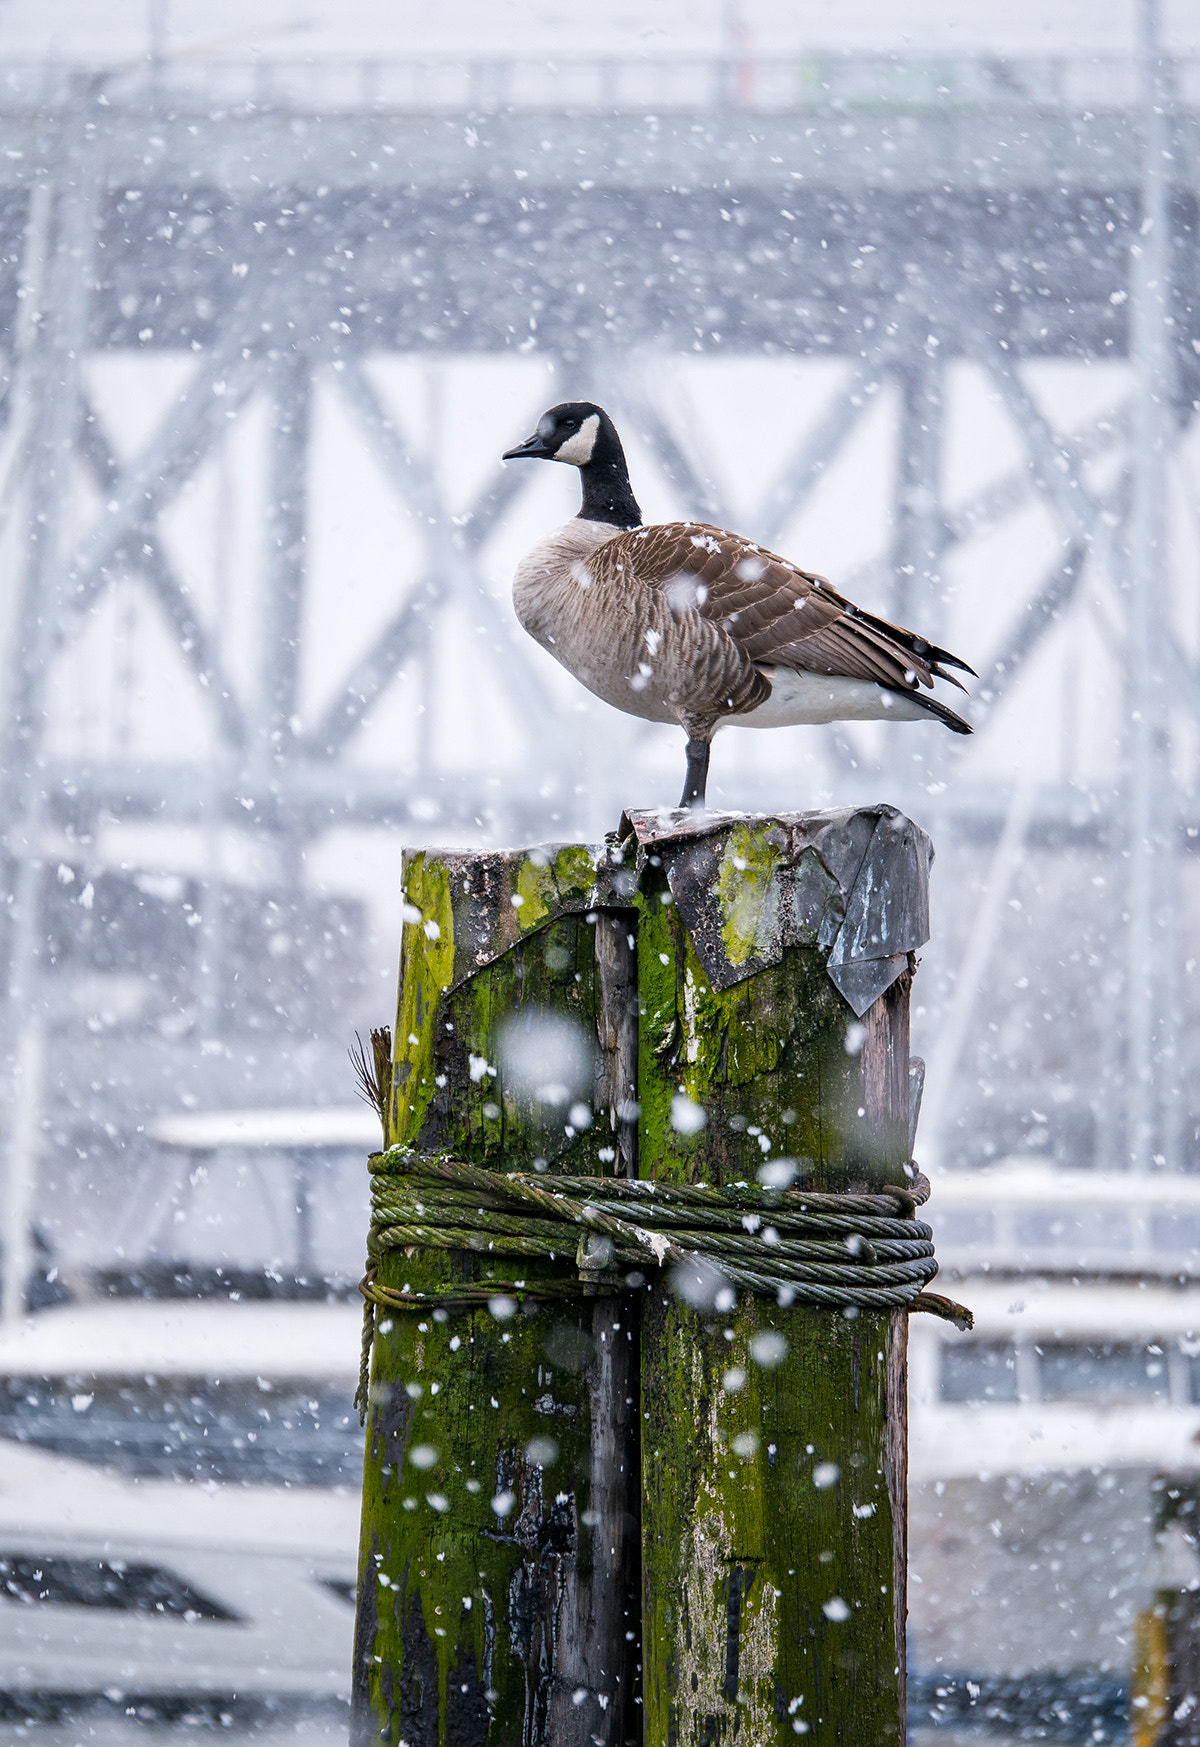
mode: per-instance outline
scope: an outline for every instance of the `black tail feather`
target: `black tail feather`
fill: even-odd
[[[973,677],[978,677],[977,673],[969,664],[945,650],[936,647],[926,646],[927,650],[926,657],[934,667],[949,665]],[[952,678],[950,674],[944,674],[939,677]]]
[[[974,677],[978,677],[975,670],[967,663],[950,652],[931,644],[920,635],[879,617],[861,608],[850,606],[851,614],[900,645],[929,665],[935,675],[963,688],[953,675],[939,670],[947,665]]]
[[[915,689],[887,688],[896,690],[898,694],[915,703],[939,720],[953,732],[964,735],[971,735],[974,731],[972,725],[941,701]]]

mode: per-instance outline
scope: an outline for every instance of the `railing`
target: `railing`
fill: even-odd
[[[873,55],[823,53],[775,58],[584,59],[570,58],[453,59],[361,60],[173,57],[163,61],[90,67],[58,61],[0,63],[0,114],[26,113],[62,102],[73,81],[92,75],[114,103],[213,115],[276,109],[326,115],[370,111],[419,114],[581,110],[637,113],[733,110],[782,113],[818,110],[1059,109],[1072,112],[1128,109],[1138,100],[1138,63],[1126,56],[1003,58],[995,56]],[[1172,59],[1169,80],[1180,108],[1200,107],[1200,56]]]
[[[990,1170],[952,1172],[937,1176],[929,1211],[943,1267],[949,1274],[1035,1274],[1098,1277],[1112,1274],[1195,1279],[1200,1273],[1200,1174],[1159,1172],[1147,1175],[1057,1169],[1049,1165],[1014,1159]]]

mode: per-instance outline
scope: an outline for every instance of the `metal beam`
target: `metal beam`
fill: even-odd
[[[518,469],[502,466],[465,514],[456,518],[466,547],[472,552],[479,552],[495,530],[513,503],[526,487],[526,480]]]
[[[7,771],[4,822],[16,870],[9,920],[6,997],[0,1021],[3,1062],[13,1077],[7,1105],[1,1226],[4,1245],[0,1319],[10,1324],[22,1316],[32,1257],[32,1218],[41,1148],[45,1066],[40,980],[44,928],[41,911],[44,825],[48,802],[46,758],[46,691],[64,593],[65,504],[69,501],[73,452],[78,427],[82,361],[93,278],[100,162],[86,135],[96,92],[91,81],[77,85],[72,115],[61,133],[53,177],[57,242],[46,279],[38,342],[27,511],[28,542],[16,655],[17,677]]]
[[[303,351],[284,350],[270,360],[267,375],[269,419],[265,545],[262,568],[256,753],[266,767],[285,761],[298,738],[298,696],[306,566],[311,399],[310,364]]]
[[[900,624],[919,626],[923,634],[935,642],[940,639],[941,604],[934,589],[946,528],[941,512],[942,434],[943,417],[941,367],[935,354],[923,353],[915,343],[909,361],[895,363],[891,371],[899,392],[892,554],[894,613]]]
[[[1170,728],[1164,654],[1169,613],[1166,478],[1172,381],[1168,162],[1172,147],[1168,124],[1169,94],[1161,56],[1159,0],[1138,0],[1141,47],[1141,221],[1136,239],[1131,237],[1132,273],[1131,347],[1136,373],[1127,591],[1129,725],[1127,751],[1129,885],[1126,984],[1129,1043],[1126,1150],[1130,1168],[1144,1171],[1156,1164],[1179,1168],[1179,1134],[1167,1118],[1175,1049],[1174,892],[1166,821],[1170,763]]]
[[[1027,834],[1039,787],[1034,776],[1027,772],[1012,792],[1004,822],[974,907],[971,929],[958,964],[928,1063],[928,1084],[922,1106],[925,1146],[931,1163],[939,1167],[945,1165],[947,1116],[953,1108],[956,1075],[975,1007],[992,956],[1000,936],[1009,891],[1024,859]]]
[[[409,662],[426,656],[430,620],[443,603],[443,593],[434,579],[426,575],[419,580],[339,686],[338,691],[313,727],[304,736],[304,751],[309,758],[337,759],[368,714]]]
[[[667,479],[683,499],[685,517],[727,526],[735,520],[729,503],[710,471],[703,474],[698,470],[691,455],[672,429],[659,404],[634,377],[634,371],[609,365],[604,373],[611,386],[617,404],[618,422],[637,428],[639,435],[649,446]],[[636,374],[644,380],[644,365]]]
[[[243,772],[221,798],[223,822],[232,830],[274,829],[280,806],[313,837],[349,825],[427,829],[432,825],[470,824],[478,817],[516,814],[531,821],[531,829],[545,833],[547,801],[541,794],[542,768],[483,777],[472,771],[433,773],[415,768],[352,766],[295,760],[284,778],[258,785]],[[101,816],[174,825],[201,822],[209,815],[212,789],[209,768],[201,763],[138,764],[109,761],[98,767],[73,759],[46,763],[50,820],[80,832]],[[1047,784],[1040,787],[1029,839],[1040,847],[1119,848],[1124,840],[1125,816],[1117,792]],[[937,840],[986,844],[996,840],[1006,812],[1006,793],[993,782],[975,782],[964,779],[923,801],[921,819]],[[1171,840],[1180,853],[1200,854],[1200,807],[1194,797],[1181,796],[1171,812]],[[777,774],[758,782],[750,772],[738,802],[748,811],[771,811],[781,804]]]
[[[1037,489],[1037,481],[1032,479],[1028,461],[1019,466],[951,511],[945,513],[945,539],[947,545],[968,541],[1022,508],[1032,489]],[[1115,448],[1129,442],[1131,431],[1131,402],[1123,401],[1120,405],[1077,428],[1068,436],[1057,436],[1055,440],[1059,452],[1067,458],[1073,476],[1079,478],[1086,463],[1104,458]]]
[[[332,356],[394,351],[511,354],[526,334],[545,356],[575,356],[583,349],[742,357],[771,352],[832,358],[860,356],[869,326],[918,283],[934,294],[943,357],[971,356],[982,333],[1002,339],[1013,357],[1127,357],[1127,258],[1105,223],[1135,195],[1118,155],[1100,179],[1092,156],[1088,187],[1065,191],[1054,174],[1022,184],[1020,200],[996,202],[956,138],[951,149],[962,179],[947,190],[935,155],[907,190],[877,183],[854,199],[844,140],[828,140],[826,161],[800,194],[777,164],[772,185],[757,181],[719,129],[707,141],[674,142],[688,156],[688,187],[680,188],[678,166],[636,190],[617,159],[596,162],[596,141],[560,156],[537,149],[549,125],[557,142],[575,142],[576,123],[566,116],[511,131],[499,126],[494,150],[463,150],[453,176],[438,175],[428,129],[406,163],[386,140],[403,185],[376,186],[366,168],[365,118],[358,118],[341,173],[323,177],[318,165],[334,128],[326,121],[304,133],[306,161],[293,182],[278,167],[289,154],[283,116],[262,149],[273,174],[232,197],[214,184],[213,151],[227,159],[242,156],[249,118],[229,119],[229,128],[189,136],[172,163],[147,145],[154,169],[139,161],[136,203],[114,189],[107,216],[106,274],[93,327],[95,345],[141,349],[217,346],[225,332],[233,265],[249,267],[247,283],[271,281],[281,238],[306,298],[319,289],[325,308],[302,338]],[[486,166],[507,161],[532,166],[523,186],[493,180]],[[106,124],[114,151],[147,124],[112,115]],[[1186,319],[1174,338],[1179,365],[1193,357]],[[1187,179],[1179,173],[1179,235],[1186,240]],[[12,293],[0,275],[0,319],[10,319]],[[721,221],[732,202],[738,211],[737,227]],[[151,128],[170,131],[171,119],[156,114]],[[587,286],[605,286],[603,311]],[[859,113],[855,133],[876,124]],[[895,115],[880,126],[899,137]]]
[[[16,507],[31,448],[30,438],[36,416],[35,385],[39,317],[43,306],[43,291],[49,260],[55,196],[49,179],[43,174],[31,187],[26,218],[5,408],[7,416],[0,448],[0,535]]]
[[[276,832],[291,822],[312,839],[347,825],[429,828],[430,823],[470,827],[486,817],[526,823],[529,830],[545,832],[544,767],[490,776],[474,771],[433,772],[419,767],[371,767],[293,758],[284,771],[258,777],[241,771],[217,798],[223,821],[232,832]],[[93,829],[99,817],[167,824],[202,823],[211,817],[214,800],[211,767],[201,763],[129,763],[110,760],[95,766],[81,760],[64,760],[46,764],[49,817],[77,832]]]

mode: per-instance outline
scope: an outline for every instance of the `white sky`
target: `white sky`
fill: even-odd
[[[735,41],[751,52],[790,54],[813,48],[995,50],[1017,53],[1084,54],[1127,51],[1133,40],[1136,0],[1009,0],[1000,8],[975,0],[712,0],[618,0],[586,11],[563,0],[444,0],[435,8],[405,0],[102,0],[0,0],[0,56],[57,56],[108,61],[144,53],[152,15],[159,18],[174,52],[261,53],[290,56],[408,56],[425,52],[464,55],[664,55],[720,53]],[[1163,40],[1178,51],[1200,51],[1200,8],[1191,0],[1163,0]]]

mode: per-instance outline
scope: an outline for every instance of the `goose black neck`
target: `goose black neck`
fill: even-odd
[[[596,458],[581,468],[582,500],[579,518],[609,524],[622,529],[638,527],[642,522],[641,511],[632,491],[623,453],[617,443],[616,454]]]

